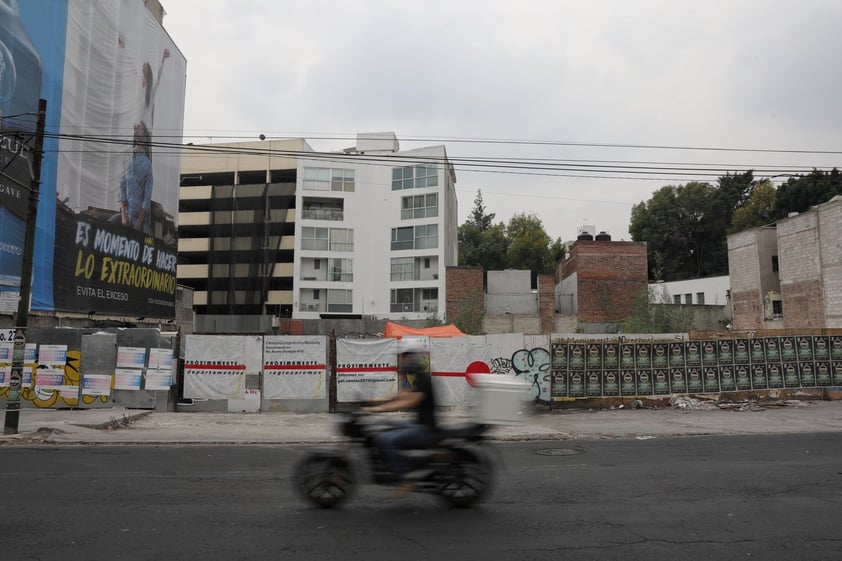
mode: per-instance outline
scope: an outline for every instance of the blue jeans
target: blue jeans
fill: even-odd
[[[415,448],[423,448],[432,442],[434,434],[432,428],[426,425],[414,423],[409,423],[400,427],[378,434],[373,441],[380,451],[386,467],[395,475],[402,475],[410,471],[411,467],[405,456],[400,452],[404,449]]]

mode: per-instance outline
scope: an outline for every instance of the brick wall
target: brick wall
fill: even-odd
[[[570,247],[570,256],[560,266],[562,280],[575,272],[577,276],[578,308],[578,315],[581,322],[590,323],[605,323],[620,322],[630,315],[633,309],[635,295],[648,287],[647,255],[645,242],[588,241],[579,239]]]
[[[447,267],[445,283],[447,321],[451,323],[458,322],[459,318],[477,317],[481,318],[484,312],[483,268],[478,266],[469,267]]]
[[[555,287],[554,276],[550,274],[541,274],[537,276],[538,292],[538,306],[542,333],[552,333],[554,328],[555,305],[554,296]]]

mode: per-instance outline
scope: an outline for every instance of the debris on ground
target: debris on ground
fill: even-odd
[[[680,395],[675,395],[670,398],[670,404],[672,408],[676,409],[689,411],[690,410],[712,410],[716,408],[716,404],[713,402]]]

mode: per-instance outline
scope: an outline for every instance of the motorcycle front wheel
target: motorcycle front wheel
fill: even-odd
[[[339,505],[349,498],[355,486],[355,479],[352,467],[348,459],[341,455],[310,454],[299,462],[294,472],[294,483],[300,495],[306,500],[322,508],[331,508]]]
[[[454,450],[454,457],[448,465],[446,476],[439,491],[442,498],[450,505],[456,507],[467,507],[484,498],[490,490],[493,480],[493,465],[489,458],[479,451],[461,448]]]

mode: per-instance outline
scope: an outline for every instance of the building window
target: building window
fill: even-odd
[[[312,267],[316,270],[319,270],[320,268],[320,259],[314,259],[314,267]]]
[[[434,164],[420,164],[418,165],[393,168],[392,179],[392,190],[433,187],[438,186],[438,166]]]
[[[438,224],[431,224],[412,227],[392,228],[392,235],[391,250],[422,249],[438,248]]]
[[[394,289],[390,291],[390,312],[410,312],[414,311],[413,289]]]
[[[427,288],[422,290],[422,300],[428,300],[426,301],[434,300],[438,300],[438,288]]]
[[[330,228],[330,251],[335,251],[346,252],[353,251],[354,247],[353,233],[353,229],[335,228]]]
[[[328,260],[328,269],[329,271],[328,280],[334,282],[353,282],[353,259],[334,259],[332,258]]]
[[[355,191],[355,177],[353,169],[332,169],[331,186],[331,190],[336,191],[351,192]]]
[[[319,300],[320,298],[320,290],[316,289],[314,289],[313,292],[313,299],[315,300]]]
[[[772,272],[776,272],[775,273],[779,272],[779,261],[778,256],[773,256],[771,257],[772,265]]]
[[[432,193],[430,194],[404,197],[402,198],[401,219],[409,219],[433,217],[438,217],[438,193]]]
[[[429,270],[431,261],[430,258],[424,258],[424,268]]]
[[[404,227],[402,228],[393,228],[392,233],[391,250],[402,250],[413,249],[414,239],[414,227]]]
[[[434,313],[438,311],[438,288],[420,288],[410,289],[394,289],[390,291],[390,311],[394,313],[421,312]]]
[[[327,292],[327,311],[335,313],[349,313],[353,312],[353,290],[328,289]]]
[[[692,294],[685,294],[684,303],[687,304],[692,304]]]
[[[337,228],[302,227],[301,242],[301,250],[353,251],[353,229]]]
[[[391,281],[409,281],[414,280],[414,259],[410,257],[411,258],[391,258]]]
[[[327,191],[338,191],[353,192],[355,188],[354,169],[347,169],[312,167],[304,167],[303,171],[302,186],[304,190]]]
[[[426,249],[437,248],[438,244],[437,242],[438,238],[438,224],[426,225],[416,226],[415,231],[415,249]]]
[[[697,304],[700,305],[704,305],[705,303],[705,294],[702,292],[697,292],[696,295]]]
[[[777,300],[772,300],[772,310],[774,318],[782,318],[783,316],[782,300]]]
[[[302,219],[319,220],[328,220],[341,221],[344,217],[344,201],[341,199],[311,198],[305,197],[303,200]]]
[[[681,295],[674,295],[673,298],[674,304],[681,304]]]
[[[328,250],[329,244],[329,228],[303,227],[302,228],[301,250]]]

